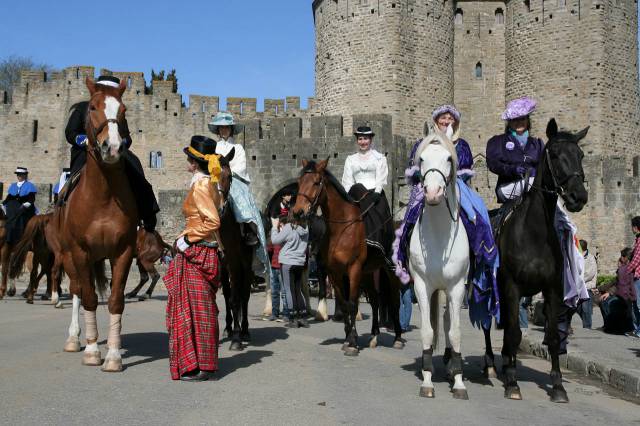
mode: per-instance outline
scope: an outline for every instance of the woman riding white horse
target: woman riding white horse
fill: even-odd
[[[437,343],[438,327],[438,290],[443,290],[446,294],[449,317],[444,324],[447,351],[444,356],[448,375],[454,382],[452,391],[455,399],[469,399],[462,378],[462,364],[460,334],[460,312],[466,293],[465,289],[470,267],[470,253],[467,233],[460,217],[459,208],[460,204],[456,180],[457,166],[457,158],[455,149],[445,136],[436,131],[424,139],[415,156],[419,163],[422,189],[424,193],[425,203],[419,220],[410,239],[410,250],[408,264],[420,308],[422,321],[421,332],[423,345],[422,366],[423,381],[420,392],[421,396],[434,398],[434,386],[432,382],[433,364],[432,360],[433,350]]]

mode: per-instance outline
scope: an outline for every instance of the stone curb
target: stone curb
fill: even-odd
[[[640,398],[640,374],[634,373],[607,365],[606,362],[599,361],[584,353],[570,353],[560,356],[560,367],[602,382],[628,395],[636,398]],[[520,350],[540,358],[550,360],[547,346],[542,344],[542,341],[533,340],[528,336],[523,336],[521,341]]]

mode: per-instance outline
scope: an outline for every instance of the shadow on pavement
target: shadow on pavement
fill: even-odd
[[[122,347],[128,351],[123,356],[123,367],[125,370],[129,368],[159,360],[168,358],[168,334],[163,332],[150,332],[148,333],[135,333],[122,335]],[[143,359],[129,363],[125,361],[132,357],[142,357]]]
[[[238,370],[251,367],[262,362],[262,359],[273,355],[273,351],[253,350],[246,350],[231,357],[221,358],[219,364],[219,369],[216,375],[219,380],[230,374],[234,373]]]

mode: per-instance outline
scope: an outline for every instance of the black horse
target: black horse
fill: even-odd
[[[251,287],[254,281],[253,262],[255,247],[247,245],[241,235],[241,225],[236,220],[229,199],[230,190],[232,183],[232,175],[229,164],[236,152],[233,148],[225,157],[219,157],[222,170],[218,187],[224,199],[224,205],[219,208],[220,222],[220,238],[222,245],[224,257],[221,263],[221,280],[226,309],[226,324],[223,337],[231,337],[230,351],[239,351],[243,349],[242,342],[248,342],[250,338],[248,322],[248,309]]]
[[[557,122],[553,118],[548,124],[546,132],[549,140],[543,152],[533,185],[503,224],[498,239],[501,261],[498,276],[501,310],[501,321],[504,328],[504,338],[502,352],[505,381],[505,398],[523,399],[516,378],[516,357],[522,335],[519,326],[519,302],[521,297],[532,296],[540,292],[544,294],[544,307],[547,320],[545,331],[545,340],[551,355],[552,369],[550,374],[552,385],[550,395],[552,402],[568,402],[568,396],[563,386],[559,362],[559,355],[561,342],[558,328],[559,318],[564,313],[563,258],[557,233],[554,227],[554,219],[559,195],[564,200],[566,208],[571,212],[580,212],[587,202],[588,194],[584,185],[584,174],[582,166],[583,153],[577,143],[587,135],[588,127],[576,134],[558,131]],[[485,362],[490,371],[494,366],[489,330],[485,330],[486,349]]]

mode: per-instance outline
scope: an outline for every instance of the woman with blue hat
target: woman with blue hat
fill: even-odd
[[[250,246],[259,246],[257,253],[258,257],[265,267],[270,267],[266,250],[266,239],[260,212],[250,191],[250,178],[247,171],[246,155],[243,145],[235,142],[234,137],[243,130],[244,126],[235,122],[233,115],[227,112],[218,112],[209,124],[209,129],[215,134],[219,136],[216,147],[216,154],[226,155],[234,148],[236,153],[230,164],[232,175],[232,183],[230,193],[231,203],[236,221],[240,223],[244,241]]]

